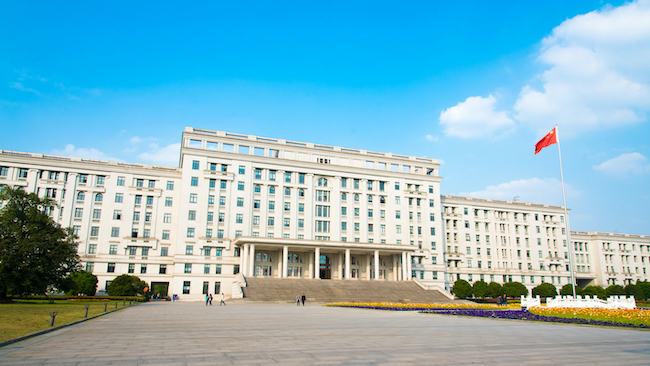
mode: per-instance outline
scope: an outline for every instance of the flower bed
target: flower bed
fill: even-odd
[[[628,323],[642,325],[650,325],[650,310],[646,309],[605,309],[583,308],[546,308],[534,307],[529,310],[533,313],[539,315],[566,318],[579,318],[606,321],[614,321],[620,323]]]
[[[529,310],[503,310],[481,309],[436,309],[422,310],[421,313],[427,313],[481,317],[520,320],[551,322],[571,324],[577,324],[607,326],[625,327],[630,328],[650,328],[650,322],[630,322],[621,317],[613,317],[608,320],[601,320],[593,317],[594,311],[603,310],[607,309],[571,309],[549,308],[540,308],[536,307]],[[556,316],[552,315],[565,310],[575,311],[578,310],[587,310],[591,311],[591,317],[575,317],[567,312],[563,314],[566,316]],[[643,310],[636,311],[647,312]]]
[[[487,304],[429,304],[407,303],[367,303],[345,302],[343,303],[335,303],[327,304],[324,306],[337,307],[344,307],[368,309],[398,311],[418,311],[434,309],[464,309],[468,308],[477,309],[503,309],[503,307]]]

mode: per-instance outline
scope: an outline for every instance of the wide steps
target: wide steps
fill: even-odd
[[[327,280],[304,279],[246,278],[247,286],[243,288],[245,301],[278,302],[295,302],[296,296],[304,293],[309,302],[329,303],[334,302],[384,302],[407,303],[449,303],[454,302],[436,290],[424,290],[413,282],[401,281]]]

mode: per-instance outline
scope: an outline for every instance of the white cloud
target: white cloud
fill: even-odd
[[[455,106],[448,108],[440,113],[440,124],[444,126],[444,133],[449,136],[453,136],[461,138],[478,138],[493,137],[507,133],[514,128],[514,122],[505,111],[495,111],[496,97],[489,95],[486,99],[480,96],[472,97],[468,97],[464,102],[460,102]]]
[[[562,192],[561,183],[558,179],[552,178],[532,178],[528,179],[521,179],[495,185],[488,186],[484,190],[472,192],[462,192],[457,195],[479,198],[486,198],[512,201],[516,196],[519,201],[531,202],[541,204],[545,204],[562,205]],[[565,184],[567,196],[579,196],[579,192],[575,191],[570,185]]]
[[[596,170],[610,175],[621,176],[627,176],[630,174],[638,175],[646,172],[650,172],[650,165],[647,164],[648,159],[640,153],[635,152],[633,153],[628,153],[622,154],[617,157],[613,158],[593,167]]]
[[[440,139],[436,136],[434,136],[430,134],[427,134],[425,137],[425,139],[429,141],[434,142],[438,141]]]
[[[31,92],[37,94],[35,95],[40,95],[40,94],[37,90],[30,88],[24,86],[22,82],[12,82],[11,84],[10,82],[10,87],[20,91]]]
[[[130,143],[135,144],[136,144],[142,141],[142,140],[139,136],[135,136],[129,139]]]
[[[553,29],[552,34],[543,40],[538,61],[551,67],[538,76],[543,85],[540,91],[531,85],[524,86],[514,107],[516,119],[529,125],[542,135],[554,124],[560,124],[562,133],[571,135],[584,130],[610,127],[646,121],[646,114],[650,109],[650,69],[646,61],[650,59],[650,1],[642,0],[617,7],[608,7],[569,19]]]
[[[143,160],[157,164],[174,165],[178,165],[180,153],[180,143],[171,144],[165,147],[160,148],[157,144],[153,143],[148,146],[152,151],[142,153],[138,156]]]
[[[78,148],[71,144],[67,144],[63,150],[54,149],[50,152],[54,155],[64,156],[75,157],[98,160],[117,161],[123,161],[120,159],[114,158],[109,156],[102,152],[94,148]]]

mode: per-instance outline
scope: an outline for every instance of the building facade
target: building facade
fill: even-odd
[[[79,238],[79,253],[85,267],[99,278],[99,290],[103,291],[118,274],[133,274],[150,283],[155,290],[189,300],[202,299],[205,293],[234,293],[238,276],[320,279],[324,280],[387,281],[416,280],[426,285],[448,290],[456,279],[504,282],[519,281],[531,288],[545,281],[559,287],[570,282],[567,237],[563,207],[512,201],[503,201],[440,195],[439,163],[433,159],[198,129],[189,127],[183,132],[179,168],[3,151],[0,155],[0,186],[18,187],[56,200],[58,208],[49,213],[60,225],[72,227]],[[637,279],[646,280],[650,243],[646,236],[593,233],[576,233],[572,238],[579,284],[627,283]],[[607,243],[623,244],[613,258]]]

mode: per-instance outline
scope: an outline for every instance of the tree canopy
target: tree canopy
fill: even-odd
[[[548,283],[543,283],[533,288],[532,293],[533,297],[538,295],[541,297],[554,297],[557,295],[557,291],[556,287],[552,284]]]
[[[57,204],[49,198],[39,198],[36,194],[27,193],[22,190],[5,187],[0,193],[0,201],[4,201],[4,205],[0,213],[0,299],[6,298],[10,295],[45,294],[49,287],[62,288],[66,276],[78,268],[78,260],[76,238],[69,227],[64,229],[51,218],[46,212],[53,209]]]
[[[96,292],[98,280],[96,276],[89,272],[83,271],[74,272],[69,275],[66,280],[65,289],[65,293],[68,295],[79,295],[94,296]]]
[[[626,292],[624,287],[620,285],[609,285],[605,290],[607,297],[615,295],[626,295]]]
[[[462,298],[467,298],[472,296],[472,287],[467,281],[462,279],[458,279],[454,284],[452,291],[457,297]]]
[[[502,286],[498,283],[494,282],[491,282],[488,286],[487,294],[486,294],[488,297],[495,298],[501,295],[503,295],[503,290]]]
[[[140,294],[144,294],[144,289],[149,285],[144,281],[142,281],[139,277],[125,274],[118,276],[112,281],[108,287],[107,292],[109,296],[134,296]]]
[[[472,290],[473,295],[477,298],[485,298],[487,294],[488,290],[488,284],[482,280],[478,280],[480,281],[476,281],[473,285]]]
[[[573,292],[572,285],[570,284],[565,284],[561,289],[560,291],[560,295],[569,296],[573,296]],[[584,293],[581,292],[583,291],[580,287],[576,286],[575,287],[576,296],[580,296]]]
[[[525,285],[519,282],[508,282],[503,285],[503,291],[507,297],[511,297],[512,298],[517,297],[524,296],[528,295],[528,290]]]
[[[596,296],[599,298],[604,299],[607,297],[606,290],[599,286],[587,286],[582,292],[583,297],[584,296],[592,296],[590,297]]]

